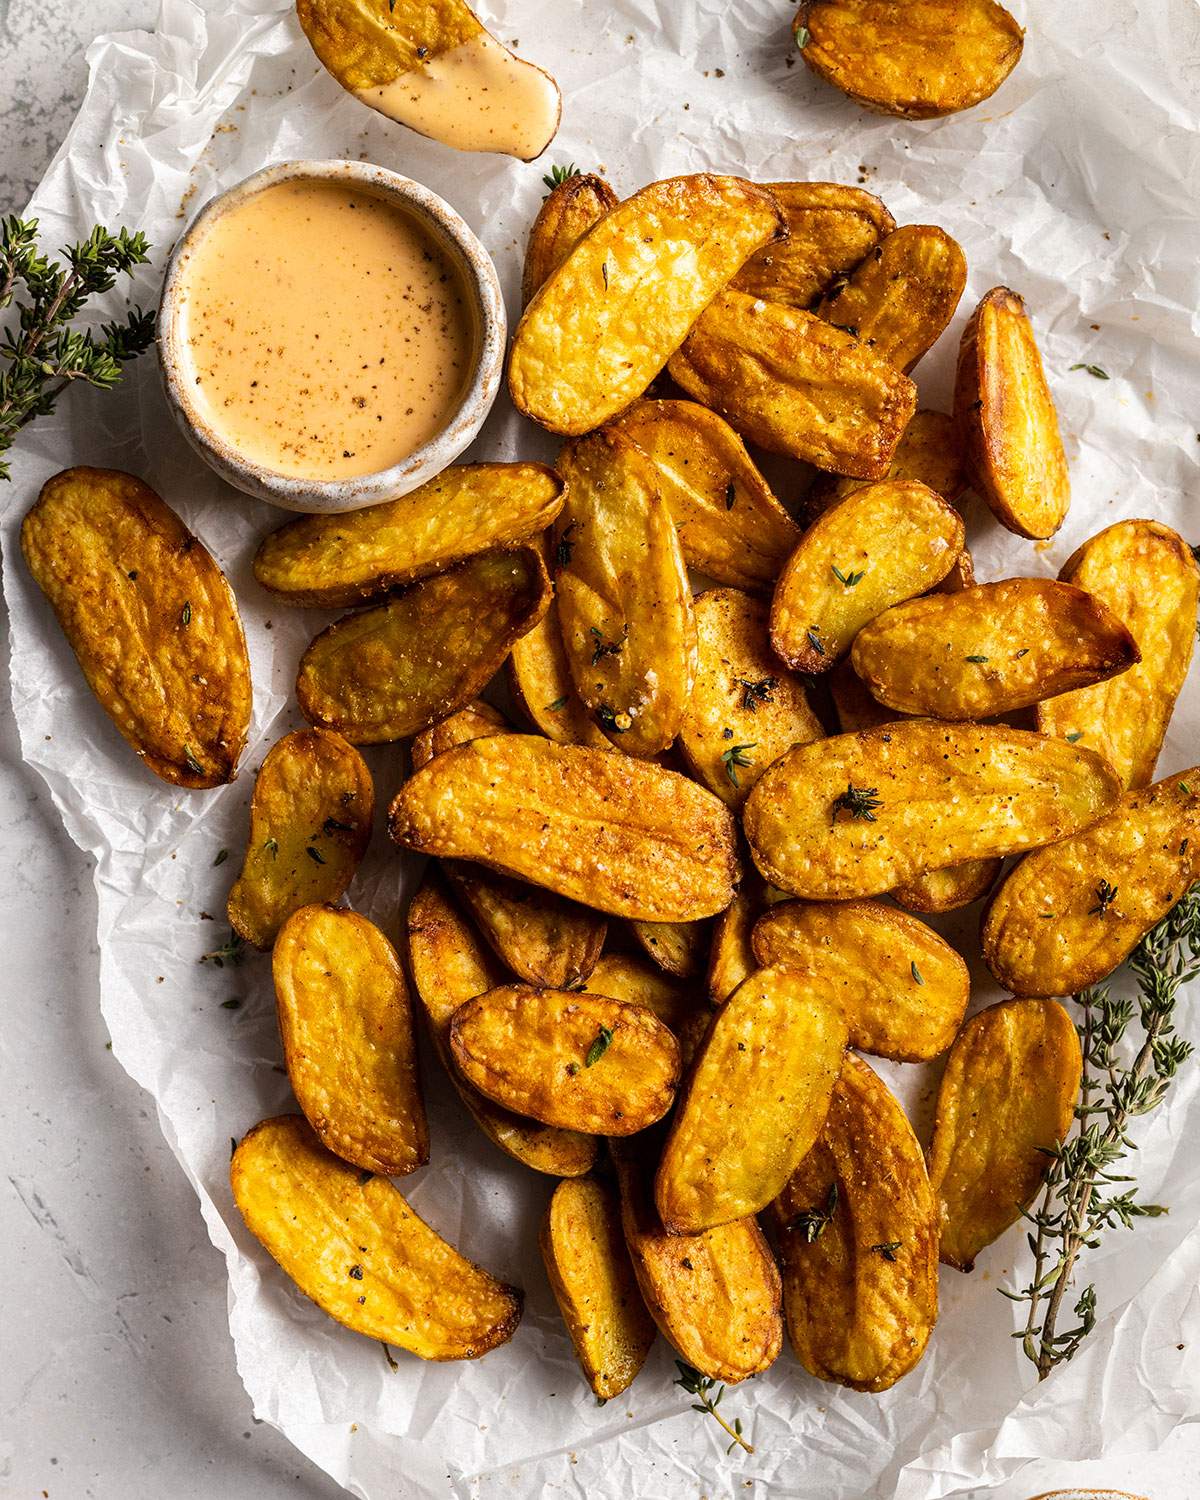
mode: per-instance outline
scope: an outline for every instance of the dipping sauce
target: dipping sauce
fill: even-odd
[[[345,183],[314,181],[284,181],[265,188],[218,216],[199,236],[181,273],[180,327],[184,377],[201,420],[247,459],[288,477],[326,481],[367,475],[399,463],[439,432],[454,414],[474,371],[478,341],[473,305],[462,271],[422,222],[396,205]]]

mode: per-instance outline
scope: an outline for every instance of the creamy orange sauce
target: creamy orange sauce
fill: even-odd
[[[388,85],[359,91],[356,97],[393,119],[433,139],[460,150],[498,152],[531,161],[544,151],[557,131],[562,103],[555,80],[541,69],[513,55],[485,31],[474,38],[427,60],[420,68],[403,74]]]
[[[362,476],[397,464],[439,432],[456,409],[473,371],[477,342],[474,314],[462,272],[419,221],[401,208],[345,183],[299,180],[269,186],[219,216],[200,236],[183,269],[180,332],[191,396],[202,419],[244,457],[289,477],[330,480]]]

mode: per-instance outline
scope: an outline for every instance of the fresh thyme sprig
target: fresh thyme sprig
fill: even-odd
[[[702,1374],[682,1360],[676,1359],[675,1363],[680,1373],[673,1383],[697,1398],[692,1407],[696,1411],[712,1416],[732,1439],[725,1452],[730,1453],[735,1446],[740,1446],[749,1454],[754,1454],[754,1447],[744,1438],[741,1419],[736,1417],[732,1426],[716,1411],[725,1392],[725,1386]]]
[[[563,183],[580,174],[580,169],[572,162],[566,166],[557,163],[551,167],[550,173],[544,174],[542,180],[545,186],[551,191]]]
[[[877,787],[857,787],[850,781],[845,791],[833,799],[831,818],[833,824],[837,824],[839,812],[844,811],[850,815],[851,819],[875,822],[875,811],[883,805],[883,801],[877,795]]]

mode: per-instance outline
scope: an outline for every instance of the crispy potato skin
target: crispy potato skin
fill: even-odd
[[[907,601],[883,612],[863,628],[853,643],[851,666],[876,698],[894,710],[945,719],[977,720],[1015,711],[1065,691],[1116,676],[1140,660],[1138,645],[1125,625],[1102,601],[1076,586],[1042,578],[1015,578]]]
[[[359,914],[325,904],[302,907],[285,921],[273,948],[272,965],[279,1023],[290,1082],[307,1119],[325,1147],[360,1168],[388,1176],[406,1175],[429,1160],[429,1139],[420,1082],[408,990],[396,951],[381,931]]]
[[[657,1331],[639,1290],[622,1231],[619,1198],[611,1188],[592,1177],[560,1182],[549,1203],[538,1239],[547,1275],[588,1384],[596,1396],[604,1401],[626,1390],[641,1369]]]
[[[937,1316],[938,1215],[919,1143],[899,1103],[872,1069],[851,1053],[844,1062],[821,1134],[773,1205],[782,1257],[784,1312],[789,1335],[798,1359],[814,1377],[874,1393],[889,1388],[921,1360]],[[815,1240],[794,1225],[798,1216],[823,1212],[835,1187],[837,1206]]]
[[[543,616],[550,604],[552,588],[537,550],[528,547],[479,553],[449,571],[413,585],[384,604],[347,615],[316,636],[301,658],[296,685],[297,702],[306,719],[315,726],[335,729],[354,744],[384,743],[416,734],[468,703],[494,675],[516,640]]]
[[[782,965],[757,971],[719,1008],[697,1056],[659,1164],[655,1187],[656,1206],[664,1227],[671,1233],[692,1234],[757,1213],[780,1192],[820,1131],[847,1044],[847,1026],[837,1007],[814,993],[803,975]]]
[[[510,1339],[521,1317],[522,1294],[466,1259],[424,1223],[398,1191],[382,1176],[369,1176],[322,1148],[309,1124],[299,1116],[285,1115],[261,1122],[248,1132],[234,1152],[230,1170],[234,1199],[248,1227],[296,1285],[328,1315],[355,1331],[433,1361],[476,1358]]]
[[[967,483],[962,439],[957,424],[949,414],[922,408],[915,413],[902,434],[885,477],[889,479],[916,480],[928,486],[949,503],[954,504],[965,491]],[[870,482],[822,473],[816,476],[811,487],[800,503],[804,515],[811,519]]]
[[[963,548],[965,530],[961,517],[943,498],[917,481],[886,480],[855,492],[817,518],[790,557],[776,585],[771,608],[771,643],[777,655],[795,671],[811,673],[826,671],[849,650],[858,632],[885,609],[934,587],[945,577]],[[852,585],[845,581],[857,573],[863,575]]]
[[[510,735],[478,740],[439,756],[403,786],[391,806],[389,828],[397,843],[431,854],[468,859],[522,878],[610,914],[652,921],[691,921],[715,914],[731,902],[737,870],[734,821],[719,800],[681,775],[650,763],[576,746],[558,746],[533,736]]]
[[[693,977],[703,968],[707,950],[708,926],[707,922],[685,923],[657,923],[632,920],[629,924],[630,931],[636,943],[658,968],[676,977],[685,978]]]
[[[435,56],[476,38],[485,29],[463,0],[438,0],[417,4],[410,0],[400,0],[387,11],[379,0],[297,0],[296,7],[301,27],[321,62],[345,89],[357,91],[388,84],[403,73],[419,69],[427,53]]]
[[[744,828],[756,864],[766,881],[807,900],[840,900],[880,894],[927,872],[969,859],[996,857],[1053,842],[1092,824],[1113,809],[1120,791],[1114,771],[1097,754],[1032,733],[1003,727],[902,721],[873,730],[835,737],[797,748],[774,764],[756,786],[744,808]],[[869,820],[834,805],[850,785],[880,800]]]
[[[686,1031],[688,1023],[698,1014],[707,1019],[707,1011],[693,986],[687,985],[637,956],[623,953],[610,953],[602,956],[589,977],[585,988],[591,993],[648,1009],[679,1038]]]
[[[989,1007],[968,1020],[952,1047],[939,1089],[933,1137],[928,1152],[929,1178],[940,1211],[942,1262],[969,1272],[978,1254],[1019,1217],[1020,1209],[1032,1199],[1043,1181],[1051,1158],[1045,1152],[1062,1142],[1071,1127],[1080,1084],[1082,1063],[1079,1039],[1068,1014],[1055,1000],[1015,998]]]
[[[716,1007],[722,1004],[759,966],[750,943],[755,923],[766,908],[766,892],[755,871],[749,871],[743,878],[742,885],[730,906],[715,919],[706,980],[710,1002]]]
[[[522,307],[526,306],[548,278],[565,260],[570,252],[587,231],[620,201],[609,183],[597,175],[577,173],[554,187],[545,199],[531,226],[524,259],[522,283]]]
[[[1000,983],[1018,995],[1067,996],[1105,979],[1127,958],[1139,941],[1200,877],[1200,768],[1193,768],[1148,787],[1126,792],[1111,813],[1084,831],[1030,855],[1015,867],[996,891],[985,914],[981,934],[984,959]],[[1116,889],[1117,895],[1105,904],[1098,893],[1101,878]]]
[[[670,375],[687,394],[720,413],[741,436],[770,451],[807,461],[836,473],[871,479],[884,477],[902,433],[917,406],[914,383],[849,334],[813,314],[727,290],[713,299],[668,365]]]
[[[262,762],[251,801],[249,834],[241,872],[230,891],[226,909],[233,929],[245,940],[263,951],[271,946],[283,922],[302,906],[338,900],[348,887],[369,842],[374,810],[374,789],[369,770],[359,753],[341,737],[327,730],[317,729],[290,733],[275,744]]]
[[[1131,788],[1151,782],[1160,748],[1191,659],[1195,641],[1200,570],[1186,541],[1172,529],[1153,520],[1130,520],[1110,526],[1082,545],[1063,566],[1059,579],[1084,588],[1111,608],[1130,630],[1141,651],[1141,662],[1116,678],[1038,704],[1038,729],[1063,738],[1070,734],[1105,756]]]
[[[672,1105],[680,1073],[680,1046],[671,1031],[648,1009],[591,993],[506,985],[469,1000],[455,1011],[450,1024],[450,1049],[458,1070],[485,1096],[519,1114],[562,1128],[612,1136],[631,1135],[660,1119]]]
[[[516,329],[509,361],[508,388],[518,410],[554,432],[578,435],[598,427],[642,394],[685,337],[698,316],[753,252],[787,234],[782,212],[769,192],[737,177],[698,174],[651,183],[615,207],[585,235],[534,296]]]
[[[210,553],[157,494],[135,476],[119,471],[77,466],[49,478],[21,525],[21,548],[31,574],[48,601],[99,704],[147,767],[164,781],[191,789],[211,788],[233,781],[246,737],[252,704],[249,661],[234,593]]]
[[[1023,48],[1023,32],[1010,13],[992,0],[832,0],[804,0],[796,16],[795,29],[809,32],[801,54],[810,69],[867,110],[912,119],[928,119],[969,109],[992,95],[1015,67]]]
[[[953,410],[963,436],[969,477],[1002,525],[1017,534],[1034,539],[1047,539],[1060,529],[1070,505],[1069,476],[1056,411],[1030,321],[1021,297],[1003,286],[987,292],[963,332],[959,352]]]
[[[776,905],[758,919],[752,934],[753,955],[762,966],[783,966],[806,974],[810,989],[829,999],[842,1013],[848,1025],[850,1046],[900,1061],[925,1061],[937,1056],[951,1046],[965,1012],[970,990],[969,970],[960,955],[926,924],[877,900],[831,903],[788,902]]]
[[[483,699],[474,699],[463,708],[434,724],[413,738],[411,749],[413,771],[420,769],[437,755],[460,744],[491,735],[511,732],[511,727],[503,714]]]

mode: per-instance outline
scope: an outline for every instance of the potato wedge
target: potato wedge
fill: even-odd
[[[956,503],[966,488],[965,460],[962,439],[954,419],[945,413],[923,408],[914,414],[900,439],[885,477],[889,479],[916,480],[926,485],[951,504]],[[819,473],[800,502],[802,514],[811,519],[870,482],[831,474]]]
[[[953,410],[963,436],[968,475],[1001,524],[1018,535],[1046,540],[1060,529],[1070,505],[1069,475],[1055,408],[1025,305],[1020,296],[1003,286],[987,292],[963,332],[960,344]]]
[[[922,0],[915,5],[904,0],[802,0],[794,24],[798,47],[808,68],[867,110],[912,119],[928,119],[969,109],[991,96],[1015,67],[1023,48],[1023,31],[1007,10],[993,0]]]
[[[450,1020],[450,1048],[455,1063],[462,1075],[485,1096],[524,1116],[567,1129],[612,1136],[633,1134],[660,1119],[672,1105],[680,1073],[679,1043],[669,1029],[648,1009],[592,993],[511,985],[496,988],[461,1005]]]
[[[1050,1151],[1062,1142],[1070,1129],[1079,1092],[1082,1067],[1080,1043],[1071,1019],[1061,1005],[1050,999],[1014,999],[995,1004],[973,1016],[963,1028],[951,1050],[939,1088],[933,1136],[928,1152],[929,1178],[940,1211],[942,1262],[969,1272],[978,1254],[1014,1222],[1039,1189],[1051,1162]]]
[[[727,290],[711,303],[668,365],[670,375],[686,393],[721,414],[740,435],[767,450],[806,461],[836,473],[878,480],[886,473],[902,433],[917,406],[914,383],[854,337],[813,314]]]
[[[894,710],[944,719],[985,719],[1027,707],[1059,693],[1118,675],[1140,660],[1138,645],[1118,616],[1097,598],[1076,586],[1041,578],[1016,578],[907,601],[887,610],[865,625],[853,642],[851,666],[876,698]]]
[[[706,1010],[693,986],[688,986],[638,956],[624,953],[603,954],[584,986],[588,992],[648,1009],[678,1037],[688,1020],[699,1011]]]
[[[756,1213],[776,1197],[819,1133],[847,1043],[847,1026],[837,1007],[808,992],[803,977],[784,966],[757,970],[718,1010],[694,1064],[664,1149],[655,1182],[655,1202],[664,1227],[671,1233],[691,1234]]]
[[[766,892],[755,871],[749,871],[743,878],[742,884],[730,906],[714,920],[707,976],[708,996],[713,1005],[721,1005],[759,966],[752,949],[751,940],[754,925],[767,907]]]
[[[744,808],[744,828],[756,864],[766,881],[808,900],[839,900],[879,894],[927,872],[969,859],[996,857],[1049,843],[1085,828],[1112,810],[1120,793],[1114,771],[1097,754],[1032,733],[1001,727],[902,721],[870,731],[838,736],[795,749],[774,764],[756,786]]]
[[[708,944],[708,926],[706,922],[682,923],[657,923],[634,920],[629,923],[630,931],[636,943],[657,966],[668,974],[682,978],[694,977],[704,967]]]
[[[495,674],[515,641],[544,615],[552,597],[552,588],[537,551],[528,548],[480,553],[442,575],[415,583],[385,604],[347,615],[316,636],[301,658],[296,685],[297,702],[305,718],[315,726],[335,729],[354,744],[385,743],[416,734],[467,704]]]
[[[389,1176],[406,1175],[429,1160],[429,1138],[421,1089],[408,990],[397,954],[383,932],[359,914],[325,904],[302,907],[285,921],[273,948],[272,969],[285,1062],[296,1099],[323,1146],[364,1170]]]
[[[212,788],[234,780],[251,713],[251,671],[234,593],[210,553],[154,491],[131,474],[79,466],[49,478],[21,525],[21,548],[31,574],[48,601],[92,691],[117,729],[152,772],[167,782],[191,789]]]
[[[947,573],[962,549],[965,533],[961,517],[944,499],[917,481],[886,481],[859,490],[818,517],[793,553],[777,583],[771,607],[771,641],[777,655],[794,670],[811,673],[826,671],[849,650],[858,632],[885,609],[934,587]]]
[[[449,1049],[449,1021],[459,1005],[503,982],[501,967],[484,948],[465,917],[455,907],[439,874],[431,869],[410,905],[407,917],[408,965],[434,1047],[465,1105],[482,1132],[505,1153],[534,1170],[559,1177],[576,1177],[588,1172],[596,1161],[596,1138],[576,1132],[556,1129],[518,1116],[492,1102],[467,1083],[454,1066]]]
[[[922,1358],[937,1316],[938,1215],[921,1148],[901,1105],[871,1068],[850,1053],[838,1078],[822,1132],[773,1205],[782,1256],[784,1313],[790,1339],[800,1363],[815,1377],[864,1391],[887,1390]]]
[[[589,1386],[602,1402],[627,1389],[641,1369],[657,1331],[639,1290],[621,1225],[619,1197],[611,1188],[592,1177],[560,1182],[552,1195],[543,1221],[539,1241],[547,1275]]]
[[[509,391],[518,410],[552,431],[577,435],[596,429],[642,394],[678,347],[701,312],[753,252],[787,234],[782,212],[770,193],[739,178],[702,173],[651,183],[611,210],[576,246],[535,295],[518,324],[512,345],[508,374]]]
[[[1130,788],[1151,782],[1161,745],[1190,662],[1195,640],[1200,570],[1189,546],[1179,534],[1155,520],[1118,521],[1082,545],[1064,565],[1059,578],[1083,588],[1110,608],[1130,630],[1143,656],[1140,662],[1116,678],[1039,703],[1037,722],[1041,732],[1080,741],[1104,755]]]
[[[324,1149],[309,1124],[298,1115],[285,1115],[261,1122],[245,1135],[234,1151],[230,1171],[234,1198],[246,1224],[297,1287],[331,1317],[352,1330],[433,1361],[476,1358],[510,1339],[521,1317],[522,1294],[466,1259],[424,1222],[387,1178],[363,1172]]]
[[[607,181],[597,175],[574,172],[553,187],[546,197],[531,226],[524,259],[522,282],[522,307],[526,306],[548,278],[566,259],[570,252],[587,231],[620,201]]]
[[[460,744],[491,735],[512,732],[511,726],[500,711],[483,699],[474,699],[463,708],[434,724],[413,738],[411,756],[413,771],[420,769],[437,755]]]

